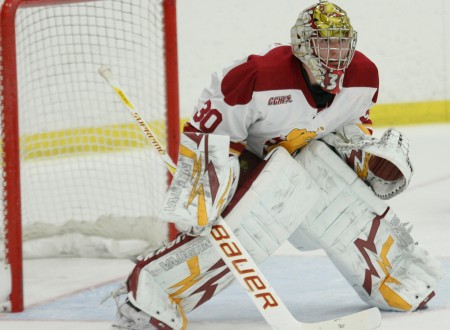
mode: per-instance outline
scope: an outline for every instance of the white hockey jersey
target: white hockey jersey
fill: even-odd
[[[186,130],[194,129],[204,132],[231,136],[232,146],[239,152],[245,147],[261,158],[276,146],[283,146],[291,153],[307,144],[310,140],[319,138],[335,130],[341,126],[353,123],[370,125],[369,110],[376,101],[378,93],[378,71],[374,63],[361,53],[356,52],[350,65],[346,70],[341,92],[335,96],[331,103],[324,109],[317,108],[301,69],[302,63],[292,54],[291,45],[272,45],[265,53],[258,55],[251,55],[247,58],[236,62],[219,72],[213,73],[210,87],[202,92],[198,104]]]

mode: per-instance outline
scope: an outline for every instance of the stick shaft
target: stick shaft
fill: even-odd
[[[153,146],[158,152],[162,159],[165,163],[172,174],[176,171],[176,166],[163,147],[151,129],[144,120],[131,101],[127,96],[113,76],[109,68],[103,66],[99,69],[99,73],[111,87],[119,97],[126,109],[134,119]]]

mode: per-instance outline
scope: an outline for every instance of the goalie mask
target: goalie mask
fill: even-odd
[[[357,33],[354,31],[346,12],[339,7],[327,1],[321,1],[321,2],[301,12],[295,24],[291,30],[291,39],[293,54],[303,62],[310,70],[318,83],[325,91],[335,94],[339,93],[341,89],[345,70],[349,65],[353,57],[355,50]]]

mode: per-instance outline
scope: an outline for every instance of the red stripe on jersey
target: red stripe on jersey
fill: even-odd
[[[311,107],[315,107],[315,103],[308,88],[301,71],[301,62],[292,53],[290,46],[286,45],[274,48],[263,56],[255,55],[250,55],[245,63],[243,63],[230,70],[223,79],[221,89],[225,101],[229,106],[248,104],[251,100],[254,92],[263,91],[289,89],[297,89],[302,91]],[[377,89],[377,91],[373,98],[373,102],[376,102],[378,93],[378,71],[374,63],[361,53],[356,51],[350,66],[346,69],[343,85],[345,87],[372,87]]]
[[[356,51],[351,63],[347,69],[346,68],[343,84],[343,88],[360,87],[369,87],[376,88],[376,92],[372,98],[372,102],[376,103],[378,95],[379,81],[378,69],[374,63],[363,54],[360,52]]]
[[[229,71],[222,81],[221,89],[225,102],[230,106],[247,104],[251,101],[254,92],[263,91],[289,89],[298,89],[303,91],[307,98],[311,106],[315,105],[302,75],[300,67],[301,63],[292,53],[290,46],[280,46],[271,50],[263,56],[255,55],[250,55],[247,61]]]

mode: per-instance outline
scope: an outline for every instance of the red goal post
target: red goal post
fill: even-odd
[[[79,227],[88,223],[90,229],[100,216],[108,228],[124,219],[131,220],[133,229],[155,215],[161,192],[156,192],[144,197],[148,204],[155,202],[148,210],[134,210],[132,203],[141,194],[137,187],[145,192],[154,188],[161,177],[158,167],[164,168],[145,146],[145,138],[140,141],[138,129],[121,117],[125,111],[113,109],[121,106],[98,76],[96,69],[101,64],[110,65],[129,90],[140,109],[148,109],[143,118],[157,125],[169,154],[174,160],[178,152],[180,126],[179,113],[176,8],[176,0],[4,0],[1,10],[1,82],[3,207],[2,232],[5,255],[2,275],[10,278],[11,285],[5,287],[5,278],[1,278],[0,301],[2,310],[17,312],[23,311],[23,279],[22,270],[23,248],[22,236],[38,241],[46,237],[41,231],[34,239],[33,234],[39,227],[51,228],[50,239],[55,239],[55,231],[70,223],[69,233],[84,234],[87,229]],[[129,165],[132,173],[141,162],[143,172],[155,172],[155,177],[148,177],[148,183],[134,182],[128,177],[116,183],[123,195],[106,194],[103,200],[108,203],[103,208],[114,211],[107,215],[95,214],[95,219],[86,220],[103,201],[98,189],[105,184],[107,194],[114,189],[115,181],[122,174],[112,171]],[[47,215],[37,214],[37,220],[30,219],[39,207],[48,210],[42,195],[55,199],[49,205],[57,207],[50,216],[68,213],[66,219],[46,221]],[[120,232],[111,234],[112,239],[121,240]],[[30,180],[36,172],[43,176],[37,180]],[[92,197],[82,198],[91,190],[95,190]],[[62,209],[66,205],[76,210],[71,212]],[[100,236],[98,229],[88,237]],[[98,171],[91,174],[85,174],[94,167]],[[74,200],[61,199],[65,194]],[[87,209],[89,214],[75,213]],[[96,167],[104,163],[105,169]],[[123,212],[118,205],[123,202]],[[105,163],[111,158],[111,166]]]

